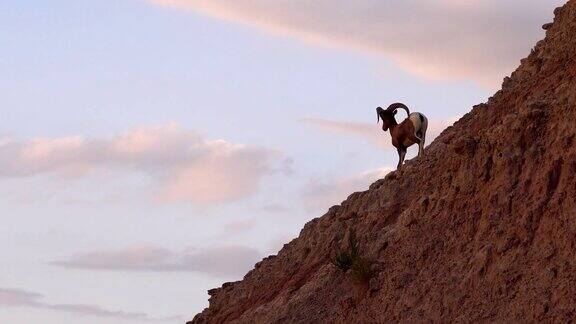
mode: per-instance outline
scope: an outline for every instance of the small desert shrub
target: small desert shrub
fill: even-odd
[[[350,274],[355,282],[361,284],[366,284],[375,274],[373,267],[374,262],[370,259],[360,256],[358,244],[355,233],[352,229],[348,236],[348,245],[346,249],[338,249],[332,259],[332,264],[343,271],[351,270]]]
[[[353,265],[358,258],[358,246],[355,235],[355,231],[351,230],[348,237],[348,246],[345,250],[338,249],[332,259],[332,264],[341,270],[346,271],[352,268]]]

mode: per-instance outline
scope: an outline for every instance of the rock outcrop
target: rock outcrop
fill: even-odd
[[[543,321],[566,322],[576,319],[576,0],[571,0],[564,7],[556,9],[554,22],[546,26],[546,38],[539,42],[517,70],[504,80],[503,87],[487,103],[479,105],[446,130],[426,149],[423,157],[409,161],[401,172],[394,172],[370,186],[368,191],[354,193],[340,205],[330,208],[325,215],[306,224],[298,238],[285,245],[278,255],[265,258],[240,281],[224,284],[221,288],[210,290],[210,306],[193,319],[192,323],[289,323],[462,322],[530,322]],[[361,255],[373,262],[373,278],[360,284],[331,263],[331,255],[346,243],[351,229],[355,230]]]

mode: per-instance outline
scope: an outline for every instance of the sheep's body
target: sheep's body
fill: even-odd
[[[408,147],[418,143],[419,147],[418,157],[422,154],[425,143],[426,133],[428,125],[428,119],[420,112],[410,113],[408,107],[399,103],[391,104],[386,111],[379,107],[377,109],[378,119],[382,118],[383,122],[383,130],[385,131],[389,128],[392,139],[392,143],[397,149],[399,156],[399,162],[397,168],[400,169],[403,163],[405,156]],[[408,117],[398,125],[394,117],[398,108],[406,109]]]

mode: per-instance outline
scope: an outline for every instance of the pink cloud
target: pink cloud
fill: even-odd
[[[269,151],[234,145],[221,141],[208,143],[209,151],[192,163],[174,172],[173,179],[161,191],[161,199],[165,201],[172,201],[187,200],[192,197],[198,202],[205,203],[215,203],[232,199],[240,199],[256,191],[261,178],[266,172],[271,171],[269,167],[273,154]]]
[[[21,306],[36,305],[38,301],[35,301],[43,296],[40,294],[31,292],[17,289],[13,289],[3,288],[0,287],[0,306]]]
[[[224,229],[225,235],[227,235],[239,233],[248,231],[254,228],[257,224],[257,223],[256,219],[252,218],[248,219],[243,219],[230,222],[224,225]]]
[[[298,121],[312,126],[322,131],[326,132],[359,137],[366,139],[381,147],[386,146],[390,143],[389,138],[381,136],[381,128],[376,125],[376,123],[372,124],[359,122],[341,121],[336,121],[318,118],[303,118]]]
[[[0,287],[0,307],[27,307],[45,309],[98,317],[111,318],[139,321],[170,321],[181,320],[181,316],[174,316],[163,318],[154,318],[145,313],[139,312],[129,312],[105,309],[99,306],[82,304],[51,304],[42,301],[43,295],[33,292],[17,289],[13,289]]]
[[[52,264],[63,266],[69,268],[78,268],[100,270],[124,270],[152,268],[158,265],[169,262],[174,256],[172,252],[166,249],[150,246],[133,246],[121,250],[111,251],[97,251],[75,255],[71,259],[64,261],[57,261]]]
[[[456,0],[381,1],[367,0],[356,1],[334,0],[300,1],[281,0],[277,1],[255,0],[149,0],[153,4],[191,10],[220,19],[248,25],[272,34],[293,37],[308,43],[345,47],[382,55],[393,61],[400,67],[417,75],[432,79],[453,80],[473,80],[494,88],[510,72],[529,51],[533,43],[544,35],[539,26],[552,18],[552,10],[566,1],[560,0],[547,1],[531,0],[496,1]]]
[[[115,250],[96,251],[76,255],[67,260],[56,261],[51,264],[71,269],[122,271],[152,271],[159,272],[188,271],[201,273],[220,278],[238,278],[253,267],[256,262],[263,257],[257,250],[242,246],[225,246],[202,249],[189,249],[180,253],[152,246],[138,246]]]
[[[202,204],[215,204],[244,198],[256,192],[263,177],[271,171],[280,154],[271,150],[231,143],[223,140],[207,140],[196,133],[185,130],[175,124],[137,129],[111,138],[95,139],[87,139],[78,136],[57,138],[44,138],[21,141],[6,138],[0,142],[0,178],[33,176],[43,174],[53,174],[80,177],[98,170],[115,171],[114,178],[123,172],[143,174],[152,179],[157,192],[158,199],[163,202],[186,201]]]
[[[272,213],[285,213],[291,210],[290,209],[290,208],[282,204],[278,203],[269,203],[271,204],[267,204],[261,207],[261,210]]]

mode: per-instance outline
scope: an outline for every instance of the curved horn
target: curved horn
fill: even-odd
[[[377,123],[379,123],[381,114],[382,113],[384,112],[384,109],[380,108],[382,107],[378,107],[376,108],[377,114]]]
[[[410,115],[410,113],[409,109],[405,104],[401,103],[393,103],[386,109],[389,111],[395,111],[400,108],[406,110],[407,114]]]

